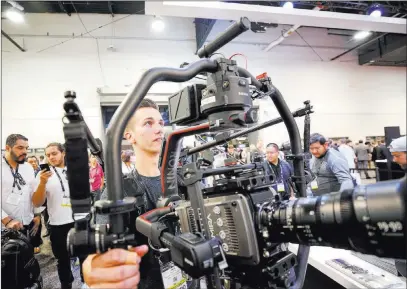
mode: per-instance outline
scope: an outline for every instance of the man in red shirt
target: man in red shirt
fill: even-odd
[[[104,174],[103,170],[101,166],[94,155],[90,155],[90,172],[89,174],[91,189],[92,202],[98,201],[100,199],[101,193],[104,183]]]

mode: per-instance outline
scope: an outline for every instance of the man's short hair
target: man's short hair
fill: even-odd
[[[359,140],[359,143],[363,143],[363,140]]]
[[[126,127],[126,130],[130,129],[130,126],[133,124],[134,120],[134,116],[137,110],[143,108],[153,108],[157,110],[159,110],[159,108],[157,104],[152,100],[148,98],[144,98],[141,102],[139,106],[137,108],[133,115],[130,119]]]
[[[36,160],[35,161],[37,162],[38,165],[38,160],[36,156],[32,155],[33,156],[29,156],[28,158],[32,158]]]
[[[141,102],[137,109],[149,107],[154,108],[158,110],[159,110],[159,108],[157,104],[152,100],[148,98],[144,98]]]
[[[384,144],[385,142],[386,141],[382,139],[380,142],[380,143]]]
[[[51,142],[53,143],[49,143],[46,147],[46,148],[54,146],[57,147],[57,148],[61,153],[65,151],[65,148],[63,144],[56,142]]]
[[[314,144],[314,143],[318,142],[322,145],[323,145],[327,142],[326,138],[322,135],[318,133],[315,133],[310,136],[310,144]]]
[[[9,147],[14,147],[17,141],[20,140],[28,141],[28,138],[20,134],[12,134],[8,136],[6,140],[6,145],[11,146]]]
[[[41,161],[42,160],[46,158],[42,155],[39,157]]]
[[[273,147],[278,151],[279,151],[279,146],[275,143],[269,143],[266,147],[266,148]]]
[[[346,139],[346,144],[352,143],[352,142],[349,138],[347,141]]]

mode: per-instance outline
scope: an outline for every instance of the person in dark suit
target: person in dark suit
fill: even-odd
[[[264,162],[264,166],[266,174],[275,176],[276,182],[272,187],[280,196],[283,200],[287,200],[295,197],[293,190],[291,186],[291,177],[293,174],[293,169],[291,165],[287,162],[279,158],[279,149],[278,145],[274,143],[271,143],[266,146],[266,161]]]

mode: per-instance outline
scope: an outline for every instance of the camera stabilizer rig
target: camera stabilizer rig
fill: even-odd
[[[306,183],[304,171],[304,155],[301,150],[301,140],[297,125],[281,94],[265,74],[257,79],[244,69],[237,66],[235,61],[221,58],[216,60],[202,59],[182,69],[164,68],[153,68],[144,73],[139,82],[119,107],[112,119],[106,134],[105,163],[109,201],[99,201],[92,207],[91,214],[100,213],[110,215],[109,226],[92,225],[89,219],[76,221],[77,225],[68,235],[68,247],[73,255],[105,251],[115,247],[125,248],[136,243],[135,237],[127,231],[124,224],[125,214],[137,210],[135,198],[123,198],[123,187],[120,166],[120,153],[121,139],[127,123],[152,85],[159,81],[185,82],[202,72],[208,72],[207,86],[202,90],[191,88],[185,96],[180,97],[174,96],[170,102],[170,114],[175,123],[197,125],[174,131],[168,138],[163,154],[161,171],[163,195],[156,209],[142,214],[135,223],[137,231],[148,237],[155,246],[170,248],[172,261],[189,275],[196,278],[206,275],[208,287],[249,288],[301,288],[304,280],[310,245],[334,246],[387,257],[405,258],[405,237],[404,232],[406,183],[405,179],[358,187],[353,190],[312,198],[306,198]],[[265,174],[263,165],[257,163],[240,166],[203,170],[193,163],[182,166],[182,173],[187,192],[183,196],[178,195],[177,166],[181,148],[181,141],[184,136],[210,131],[220,133],[216,140],[188,150],[183,154],[190,155],[202,151],[230,139],[267,127],[282,120],[285,124],[290,138],[294,171],[294,181],[299,198],[293,201],[281,201],[269,186],[276,180]],[[274,120],[245,129],[252,104],[252,96],[270,96],[282,119]],[[199,57],[208,57],[218,49],[243,32],[249,29],[250,23],[247,18],[243,18],[198,52]],[[300,243],[298,257],[284,249],[283,242]],[[201,180],[209,176],[218,176],[212,188],[202,189]],[[71,183],[76,180],[69,178],[72,199],[87,199],[87,195],[72,191]],[[163,221],[169,215],[177,217],[178,221],[176,225]],[[288,279],[288,275],[295,268],[296,281]],[[81,211],[75,208],[82,203],[72,202],[74,213]],[[303,113],[307,116],[311,112],[310,103]],[[175,235],[176,230],[170,226],[178,226],[181,232]],[[238,130],[242,131],[228,134],[228,130]],[[68,152],[68,177],[70,168]],[[245,274],[250,270],[250,277]]]

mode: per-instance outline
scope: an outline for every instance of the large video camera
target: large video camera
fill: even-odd
[[[75,229],[71,230],[68,237],[68,249],[74,255],[106,252],[109,248],[126,248],[137,243],[136,236],[125,227],[125,216],[130,212],[140,213],[135,225],[138,232],[146,236],[154,246],[170,249],[172,261],[190,276],[194,278],[206,277],[208,288],[301,288],[304,280],[310,246],[317,245],[345,248],[380,256],[405,258],[405,237],[404,233],[406,180],[392,181],[357,187],[353,190],[333,193],[318,197],[306,198],[305,155],[302,150],[300,133],[293,117],[308,116],[312,108],[307,101],[303,109],[293,112],[289,110],[281,94],[265,73],[256,78],[246,70],[237,66],[235,61],[222,58],[211,60],[210,56],[218,49],[251,27],[248,18],[243,18],[198,52],[198,57],[205,58],[180,69],[168,68],[154,68],[146,71],[115,113],[107,130],[105,146],[105,166],[109,201],[98,201],[91,207],[89,201],[89,188],[78,188],[75,177],[84,182],[85,177],[71,169],[81,153],[67,150],[68,175],[74,216],[90,212],[92,217],[96,214],[109,215],[109,225],[94,225],[89,218],[75,218]],[[159,81],[186,82],[203,72],[207,72],[207,86],[196,85],[188,87],[169,98],[171,122],[175,124],[194,125],[174,131],[168,136],[162,156],[161,180],[163,193],[156,210],[144,212],[138,207],[136,197],[124,197],[120,162],[121,140],[127,123],[152,85]],[[177,174],[179,157],[195,154],[233,139],[270,126],[284,121],[289,133],[292,154],[287,157],[292,160],[294,168],[293,180],[298,199],[284,202],[270,186],[276,182],[272,175],[268,175],[262,163],[218,168],[202,168],[196,163],[185,164],[180,170],[186,190],[183,195],[178,191]],[[247,127],[257,119],[252,113],[252,99],[269,96],[282,117]],[[81,118],[71,118],[65,133],[67,143],[82,143],[82,148],[89,136]],[[215,140],[194,148],[181,150],[182,137],[215,131]],[[285,242],[300,243],[297,256],[285,249]],[[213,185],[205,188],[201,182],[208,177],[214,177]],[[291,268],[295,268],[296,282],[288,278]]]

